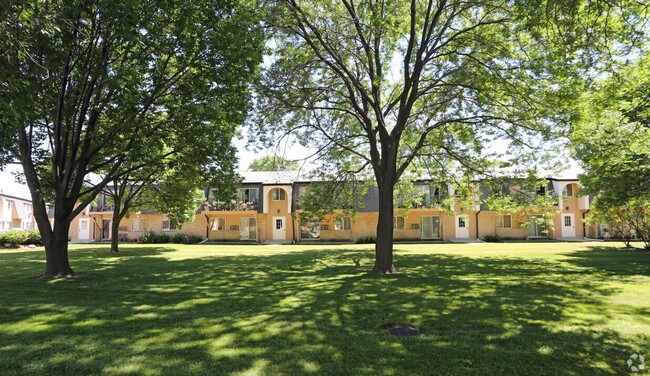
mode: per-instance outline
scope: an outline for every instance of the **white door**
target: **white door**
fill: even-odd
[[[562,237],[575,237],[576,235],[575,222],[575,215],[572,213],[563,213],[562,216]]]
[[[467,239],[469,238],[469,216],[465,215],[457,215],[456,218],[456,238],[460,238]]]
[[[80,240],[88,240],[90,235],[89,228],[89,218],[79,219],[78,238]]]
[[[273,217],[273,240],[284,240],[286,239],[285,218],[286,217]]]

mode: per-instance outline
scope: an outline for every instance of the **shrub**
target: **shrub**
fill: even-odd
[[[486,242],[501,242],[501,236],[496,234],[488,234],[484,236],[483,239]]]
[[[171,242],[174,243],[178,244],[183,243],[184,239],[185,241],[185,237],[183,234],[179,233],[176,233],[171,236]]]
[[[376,237],[372,236],[363,236],[365,237],[361,237],[354,243],[359,244],[375,244],[376,242]]]
[[[139,242],[141,243],[154,244],[169,243],[171,241],[171,237],[169,235],[165,234],[157,234],[156,232],[152,231],[147,231],[141,238],[140,236]]]
[[[7,245],[11,247],[18,247],[19,245],[36,244],[42,244],[40,233],[36,230],[12,230],[0,233],[0,246],[4,246]]]

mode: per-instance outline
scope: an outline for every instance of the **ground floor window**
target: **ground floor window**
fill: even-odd
[[[405,227],[405,218],[403,217],[399,217],[399,216],[393,218],[393,229],[398,230],[403,230]]]
[[[340,219],[336,220],[335,225],[335,230],[350,230],[351,228],[351,224],[350,217],[341,217]]]
[[[510,215],[500,215],[499,218],[498,227],[501,228],[511,228],[512,226],[512,216]]]
[[[422,216],[420,219],[421,239],[440,239],[440,216]]]
[[[211,230],[216,231],[224,231],[226,228],[226,222],[225,218],[215,218],[212,223],[212,227]]]
[[[164,218],[162,222],[162,230],[165,231],[172,231],[177,229],[176,222],[177,221],[168,218]]]
[[[146,225],[146,219],[137,218],[133,218],[135,219],[132,219],[132,231],[136,232],[140,232],[145,231]]]
[[[547,237],[548,233],[547,226],[543,223],[541,223],[542,215],[538,215],[536,216],[532,216],[529,218],[529,222],[528,237]]]
[[[300,227],[300,238],[303,240],[316,239],[320,239],[320,228],[319,223],[315,222],[301,222]]]
[[[240,218],[240,240],[257,240],[256,234],[257,230],[256,229],[256,218]],[[225,222],[224,227],[225,229]]]

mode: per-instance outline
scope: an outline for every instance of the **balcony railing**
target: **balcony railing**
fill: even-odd
[[[238,203],[234,202],[230,203],[225,203],[216,202],[204,205],[203,208],[204,211],[258,211],[258,202],[242,202]]]
[[[96,205],[90,207],[90,212],[112,212],[114,209],[114,205]]]

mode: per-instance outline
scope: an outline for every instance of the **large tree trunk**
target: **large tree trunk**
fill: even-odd
[[[44,242],[46,257],[46,266],[43,278],[53,278],[70,277],[74,276],[74,273],[70,266],[68,258],[68,244],[69,222],[63,219],[55,218],[54,227],[48,242]]]
[[[374,268],[370,271],[380,273],[395,273],[397,271],[393,264],[393,217],[394,213],[393,200],[393,183],[390,178],[386,178],[378,185],[379,193],[379,204],[377,232],[375,250],[376,254]]]
[[[118,214],[114,211],[113,219],[111,225],[111,253],[118,253],[119,251],[118,245],[119,243],[119,226],[121,219]]]
[[[114,186],[115,194],[113,198],[114,202],[111,229],[111,253],[118,253],[119,251],[118,247],[119,237],[119,225],[122,218],[122,207],[120,194],[118,193],[118,186],[116,182]],[[119,189],[123,189],[123,186],[120,186]],[[123,181],[122,184],[126,184]]]

